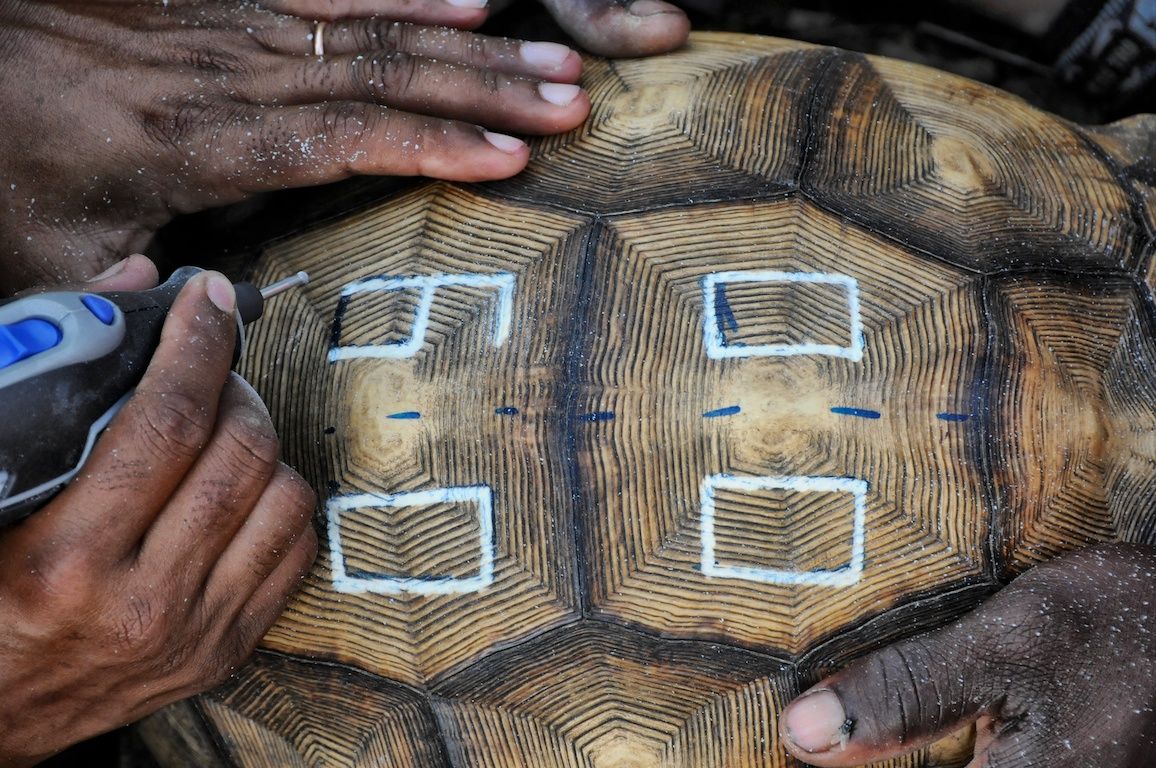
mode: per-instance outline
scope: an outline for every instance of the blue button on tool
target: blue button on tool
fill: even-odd
[[[62,331],[50,321],[38,318],[31,318],[9,325],[0,325],[0,369],[48,350],[58,345],[62,339]]]
[[[88,308],[91,313],[101,321],[104,325],[111,325],[115,322],[116,316],[114,305],[109,301],[101,297],[93,295],[86,295],[81,298],[82,303]]]

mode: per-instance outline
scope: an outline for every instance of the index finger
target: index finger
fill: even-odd
[[[112,265],[102,273],[93,276],[82,282],[58,284],[47,284],[37,285],[17,292],[14,296],[21,297],[48,292],[81,290],[82,291],[107,292],[145,290],[156,286],[158,281],[157,269],[150,259],[140,254],[133,254]]]
[[[201,273],[192,278],[174,302],[163,327],[160,342],[134,394],[101,437],[77,478],[58,496],[29,520],[29,525],[50,528],[53,539],[75,541],[115,559],[134,552],[143,535],[196,460],[213,431],[222,390],[232,363],[236,336],[235,295],[231,283],[219,273]]]

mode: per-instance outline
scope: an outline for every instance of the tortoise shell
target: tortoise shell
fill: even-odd
[[[859,653],[956,617],[1017,573],[1063,550],[1109,539],[1156,543],[1156,327],[1152,293],[1156,187],[1151,159],[1156,123],[1146,117],[1098,130],[1073,125],[981,84],[909,64],[764,38],[698,33],[686,49],[660,59],[590,62],[585,80],[595,111],[581,130],[537,141],[529,170],[508,182],[478,185],[425,182],[269,248],[254,268],[258,282],[308,270],[312,284],[274,304],[251,336],[243,371],[265,398],[282,433],[285,456],[321,490],[322,553],[309,579],[250,666],[177,717],[196,714],[201,765],[543,768],[736,768],[797,765],[779,747],[775,716],[798,691]],[[952,747],[941,744],[889,765],[953,765]]]

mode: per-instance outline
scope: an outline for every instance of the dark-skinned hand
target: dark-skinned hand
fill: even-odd
[[[155,231],[175,215],[237,201],[262,191],[330,182],[355,174],[421,175],[466,181],[502,178],[517,173],[529,159],[526,144],[506,133],[541,134],[570,130],[588,116],[590,101],[575,84],[582,69],[579,55],[562,45],[490,38],[434,25],[464,28],[482,23],[487,12],[473,0],[268,0],[260,3],[229,0],[85,0],[81,2],[10,0],[0,5],[0,203],[0,295],[34,285],[86,279],[147,243]],[[325,56],[314,56],[315,20],[328,20],[321,31]]]
[[[26,520],[0,533],[0,766],[28,766],[78,741],[136,720],[168,703],[205,689],[225,679],[249,654],[280,613],[316,555],[317,540],[311,524],[315,495],[298,475],[278,461],[278,444],[269,415],[255,392],[230,370],[236,328],[232,284],[216,272],[193,277],[179,296],[164,327],[162,341],[134,396],[110,424],[79,476],[61,494]],[[89,290],[137,290],[156,284],[156,270],[146,258],[136,256],[122,263],[120,272],[84,286]]]
[[[540,0],[561,27],[588,52],[609,57],[632,57],[653,55],[676,49],[686,41],[690,28],[690,23],[685,13],[678,7],[662,0]],[[489,6],[496,10],[508,5],[513,0],[490,0]],[[691,6],[697,3],[693,0],[684,0],[683,5]],[[713,0],[704,0],[709,5]]]
[[[779,725],[787,750],[810,765],[850,767],[905,754],[973,722],[977,729],[975,755],[968,768],[1146,768],[1156,761],[1156,546],[1110,544],[1080,550],[1033,568],[953,626],[896,644],[868,656],[818,684],[786,708]]]

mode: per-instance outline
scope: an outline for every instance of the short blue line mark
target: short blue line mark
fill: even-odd
[[[391,414],[386,418],[394,420],[414,420],[422,418],[420,412],[412,411],[407,411],[405,412],[400,412]]]
[[[706,418],[713,418],[737,415],[741,412],[741,406],[735,405],[707,411],[702,415]]]
[[[604,422],[613,420],[615,416],[614,412],[605,411],[581,415],[580,420],[588,422]]]
[[[736,331],[740,328],[726,294],[726,287],[724,283],[718,283],[715,289],[715,313],[720,325],[720,329]]]
[[[495,414],[499,415],[512,416],[519,414],[519,409],[515,407],[509,406],[503,406],[495,409]]]
[[[880,419],[881,413],[873,410],[847,407],[832,407],[830,410],[833,414],[850,416],[869,419]]]
[[[970,414],[944,412],[936,414],[938,419],[949,422],[962,422],[966,421],[970,418]]]

